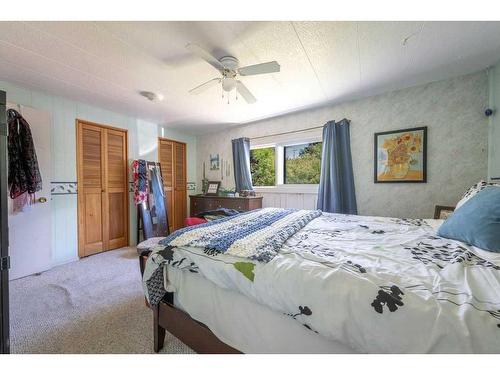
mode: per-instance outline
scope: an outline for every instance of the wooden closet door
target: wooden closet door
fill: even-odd
[[[184,226],[184,221],[187,215],[186,165],[186,144],[162,138],[159,138],[159,161],[161,165],[164,186],[166,194],[167,204],[167,210],[169,222],[169,228],[170,232],[174,231]]]
[[[174,182],[174,143],[175,142],[163,139],[159,139],[159,161],[160,163],[167,203],[167,211],[169,226],[169,230],[171,233],[174,229]]]
[[[175,204],[174,219],[174,230],[184,227],[184,221],[187,215],[187,208],[186,163],[186,144],[177,142],[175,142],[174,147],[175,152],[174,153],[175,166],[174,171],[174,200]]]
[[[83,257],[104,251],[127,246],[129,229],[128,188],[127,132],[122,130],[77,120],[77,159],[78,181],[78,234],[79,256]]]
[[[102,251],[105,246],[105,238],[103,228],[103,222],[105,187],[105,170],[103,161],[103,157],[105,153],[104,135],[104,130],[99,127],[83,123],[79,123],[78,130],[78,221],[79,232],[78,236],[80,256],[87,256]]]
[[[106,171],[105,204],[104,237],[106,243],[105,250],[114,249],[126,246],[128,245],[128,201],[127,197],[128,193],[127,141],[126,132],[108,129],[105,132],[105,138],[106,152],[105,159]]]

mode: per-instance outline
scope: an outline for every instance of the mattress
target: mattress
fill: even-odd
[[[313,353],[337,353],[341,354],[356,353],[353,349],[334,341],[329,340],[309,330],[283,314],[278,313],[250,300],[241,294],[219,287],[197,274],[186,272],[169,267],[165,287],[174,292],[174,305],[188,314],[194,319],[206,325],[220,340],[244,353],[252,354],[269,353],[279,354],[288,353],[300,353],[304,354]]]

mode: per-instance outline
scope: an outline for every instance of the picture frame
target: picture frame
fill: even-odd
[[[445,220],[450,216],[452,215],[455,209],[455,206],[451,206],[435,205],[434,219],[441,219]]]
[[[374,133],[374,183],[427,183],[427,126],[419,127]]]
[[[206,190],[204,194],[208,196],[217,196],[218,194],[221,182],[219,181],[208,181]]]
[[[220,158],[219,154],[210,154],[210,170],[219,170],[220,168]]]

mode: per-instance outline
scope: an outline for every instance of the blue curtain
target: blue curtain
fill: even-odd
[[[325,124],[323,128],[323,138],[321,168],[320,181],[318,195],[317,208],[325,212],[349,214],[357,214],[357,209],[350,143],[350,123],[346,118],[339,122],[331,121]]]
[[[234,174],[236,187],[236,191],[240,192],[243,190],[253,190],[250,167],[250,140],[247,138],[241,138],[232,140],[233,163],[234,167]]]

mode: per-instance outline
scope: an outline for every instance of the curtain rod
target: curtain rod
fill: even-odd
[[[297,130],[279,133],[262,136],[248,138],[251,140],[265,138],[275,136],[284,135],[302,132],[311,130],[323,128],[325,126],[323,125],[321,126],[312,127],[298,130]],[[339,121],[339,123],[345,120],[349,123],[351,121],[344,118],[343,120]]]

